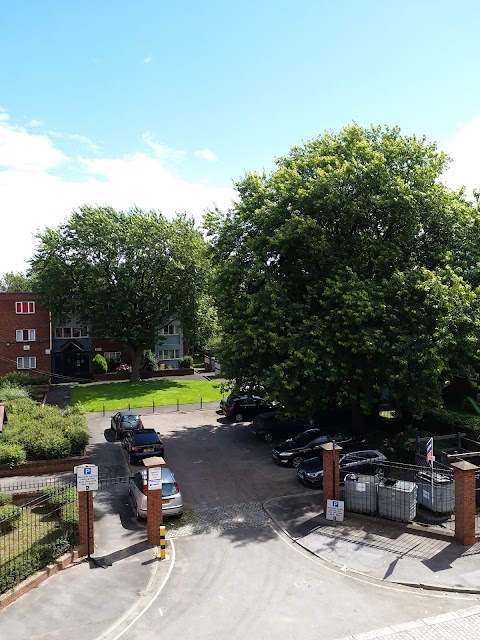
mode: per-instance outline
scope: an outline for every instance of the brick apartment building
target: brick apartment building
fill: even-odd
[[[87,380],[92,378],[92,359],[98,352],[106,358],[110,370],[114,370],[118,364],[131,364],[131,354],[125,344],[90,335],[89,328],[84,326],[74,318],[65,324],[54,323],[53,328],[49,311],[39,303],[40,295],[31,293],[0,293],[0,376],[15,370],[35,374],[51,374],[56,382],[73,379]],[[160,332],[164,341],[150,345],[157,358],[174,367],[178,365],[178,359],[184,356],[183,334],[179,321],[172,321]]]
[[[0,375],[15,371],[51,374],[51,332],[50,315],[47,309],[39,303],[40,294],[26,293],[8,293],[0,292]]]

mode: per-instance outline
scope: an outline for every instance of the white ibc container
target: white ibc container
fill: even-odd
[[[433,471],[433,479],[431,470],[417,472],[415,479],[418,486],[417,503],[422,505],[435,513],[453,513],[455,508],[454,480],[451,476]]]
[[[379,514],[386,518],[398,521],[407,522],[413,521],[416,515],[417,487],[416,483],[412,482],[387,478],[383,478],[378,485],[378,506]]]
[[[345,509],[349,511],[360,513],[375,513],[377,510],[377,490],[380,479],[379,476],[350,473],[345,476],[344,487]]]

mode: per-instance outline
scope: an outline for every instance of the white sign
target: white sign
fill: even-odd
[[[148,490],[157,490],[162,488],[162,478],[161,467],[154,467],[149,469],[148,474]]]
[[[331,500],[327,500],[327,510],[325,516],[327,520],[333,520],[343,522],[344,518],[344,501]]]
[[[77,491],[79,492],[94,491],[98,490],[98,467],[94,465],[83,465],[75,467],[74,471],[77,477]]]

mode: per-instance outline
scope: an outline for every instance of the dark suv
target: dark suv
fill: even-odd
[[[144,429],[140,431],[133,431],[125,437],[123,446],[124,446],[128,454],[130,463],[134,463],[148,457],[157,456],[164,457],[164,445],[158,433],[153,429]]]
[[[245,395],[234,398],[228,398],[223,407],[223,412],[226,417],[239,422],[246,420],[251,420],[261,413],[271,411],[279,404],[275,402],[267,400],[258,396],[250,395]]]
[[[305,419],[297,417],[289,417],[285,416],[279,411],[275,411],[260,414],[253,420],[252,433],[256,438],[269,442],[295,436],[305,431],[311,427],[311,423]]]

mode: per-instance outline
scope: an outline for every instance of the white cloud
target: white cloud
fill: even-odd
[[[169,160],[180,161],[187,155],[185,151],[178,150],[172,149],[155,141],[152,133],[148,131],[142,134],[142,138],[146,145],[154,151],[156,157],[160,159]]]
[[[152,60],[153,59],[152,56],[148,56],[144,58],[143,63],[145,64],[149,64]]]
[[[152,137],[147,135],[148,150],[124,155],[120,158],[94,157],[71,158],[59,149],[47,135],[40,136],[10,125],[5,120],[0,122],[0,209],[2,216],[2,249],[0,253],[0,274],[10,271],[26,271],[28,259],[33,255],[35,243],[34,232],[61,224],[73,210],[84,204],[99,205],[107,204],[119,209],[126,209],[134,205],[147,209],[158,210],[169,216],[178,211],[185,211],[200,223],[203,211],[216,205],[223,209],[229,207],[234,196],[234,190],[226,187],[211,187],[200,178],[195,182],[187,181],[172,171],[167,163],[185,154],[156,144]]]
[[[444,181],[451,189],[460,189],[463,185],[466,189],[466,196],[471,197],[474,188],[480,188],[480,116],[465,125],[457,131],[453,138],[448,141],[442,148],[453,160],[449,168],[444,176]]]
[[[206,160],[209,161],[216,161],[217,157],[214,153],[214,152],[208,149],[205,149],[196,151],[194,155],[201,157]]]

